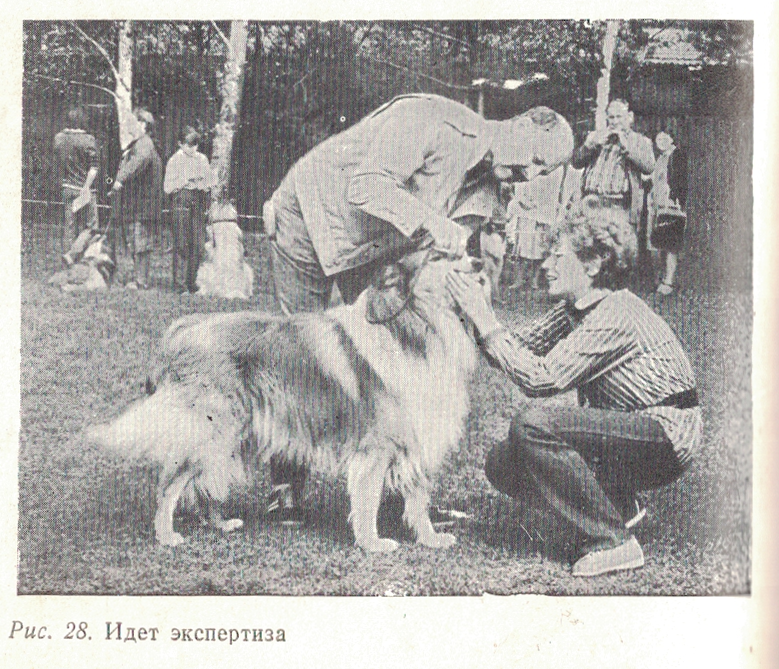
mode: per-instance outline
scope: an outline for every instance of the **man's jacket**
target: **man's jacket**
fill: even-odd
[[[629,129],[626,133],[626,146],[624,156],[625,169],[629,184],[629,219],[632,226],[637,227],[641,219],[644,200],[644,188],[641,175],[650,175],[653,171],[655,162],[651,139]],[[582,178],[582,184],[587,183],[587,173],[594,166],[602,147],[598,146],[590,148],[583,145],[574,151],[571,163],[574,168],[585,168]]]
[[[65,128],[54,137],[54,150],[56,161],[57,178],[61,186],[73,189],[79,189],[83,187],[90,169],[99,169],[99,157],[95,137],[81,129],[69,129]]]
[[[434,95],[408,95],[393,99],[347,130],[328,139],[313,149],[294,165],[279,188],[296,195],[305,225],[325,274],[330,275],[364,264],[404,246],[419,228],[437,217],[452,219],[468,215],[489,218],[499,206],[497,182],[484,162],[492,141],[493,124],[460,103]]]
[[[135,221],[157,221],[161,218],[163,187],[163,169],[162,162],[151,137],[144,135],[128,146],[123,155],[116,177],[123,185],[114,201],[115,211],[120,219],[128,222]]]

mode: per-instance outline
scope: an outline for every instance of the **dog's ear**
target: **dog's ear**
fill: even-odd
[[[405,307],[409,301],[410,271],[400,263],[395,263],[380,268],[374,276],[371,284],[366,291],[366,317],[369,323],[384,323],[396,317]]]

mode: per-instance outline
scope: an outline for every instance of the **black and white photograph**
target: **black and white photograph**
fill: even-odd
[[[402,596],[563,595],[750,595],[752,570],[753,22],[730,20],[308,20],[27,20],[23,26],[21,158],[20,413],[16,594],[20,595],[173,595]]]

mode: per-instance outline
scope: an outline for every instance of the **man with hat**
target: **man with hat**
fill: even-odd
[[[270,239],[276,300],[284,314],[325,309],[335,282],[345,303],[352,303],[367,286],[376,267],[399,258],[429,234],[436,248],[457,258],[465,252],[467,240],[478,226],[492,219],[500,207],[500,183],[530,180],[569,160],[573,147],[572,131],[564,118],[550,109],[539,107],[506,121],[489,121],[460,103],[436,95],[418,94],[396,97],[347,130],[320,143],[294,165],[264,208],[263,219]],[[285,472],[280,463],[270,463],[273,482],[272,509],[293,508],[304,474]]]

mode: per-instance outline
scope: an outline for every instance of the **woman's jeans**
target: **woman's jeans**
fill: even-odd
[[[659,422],[642,412],[627,412],[577,407],[545,406],[529,408],[515,415],[506,440],[492,449],[487,457],[485,471],[490,482],[501,491],[517,499],[531,492],[539,495],[560,516],[574,526],[585,539],[582,553],[617,546],[630,538],[624,524],[636,511],[634,501],[636,492],[665,485],[677,479],[685,469],[679,464],[673,445]]]

